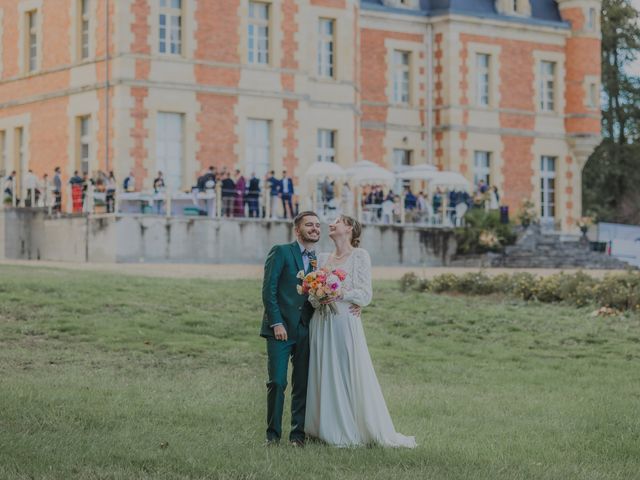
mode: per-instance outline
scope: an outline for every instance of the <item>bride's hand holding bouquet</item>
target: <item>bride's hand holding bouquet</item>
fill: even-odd
[[[340,269],[330,270],[326,268],[321,268],[305,275],[303,271],[298,272],[297,278],[302,279],[302,284],[297,287],[298,293],[302,295],[308,295],[315,299],[323,310],[327,308],[333,313],[337,313],[337,308],[334,303],[342,297],[342,285],[347,275],[345,271]]]

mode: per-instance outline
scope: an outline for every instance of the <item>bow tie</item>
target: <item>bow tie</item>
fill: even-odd
[[[310,251],[305,249],[302,254],[303,256],[307,256],[310,259],[314,259],[316,258],[316,254],[314,250],[312,250]]]

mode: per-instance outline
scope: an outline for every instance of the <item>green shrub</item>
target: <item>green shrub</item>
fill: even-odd
[[[498,211],[488,211],[478,208],[472,208],[465,215],[465,226],[456,229],[457,253],[462,254],[476,254],[488,252],[499,252],[503,251],[505,246],[513,244],[516,239],[516,234],[512,224],[504,224],[500,222],[500,216]]]
[[[458,292],[479,295],[487,295],[495,292],[491,279],[485,272],[473,272],[461,275],[458,280],[456,287]]]
[[[417,275],[413,272],[408,272],[401,277],[400,282],[400,287],[403,292],[415,287],[419,280]]]
[[[572,274],[560,273],[544,277],[538,277],[528,272],[518,272],[510,275],[504,273],[491,277],[483,271],[459,275],[448,273],[435,276],[432,280],[418,278],[414,273],[406,274],[401,279],[401,289],[406,290],[412,288],[418,291],[426,291],[434,293],[453,292],[474,295],[487,295],[496,293],[510,295],[527,301],[532,300],[548,303],[563,302],[577,306],[595,305],[617,311],[630,310],[640,312],[640,272],[630,271],[623,274],[609,274],[601,281],[581,272]]]
[[[640,272],[627,272],[623,274],[608,275],[599,283],[595,289],[595,297],[599,305],[613,308],[621,310],[640,310]]]
[[[437,276],[430,280],[428,288],[430,292],[437,293],[457,291],[458,277],[454,274],[448,273],[437,275]]]
[[[533,298],[536,279],[534,275],[528,272],[519,272],[512,275],[511,280],[512,278],[510,289],[508,292],[515,296],[524,300],[529,300]]]

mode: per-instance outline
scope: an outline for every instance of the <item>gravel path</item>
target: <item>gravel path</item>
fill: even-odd
[[[234,279],[262,279],[263,265],[231,264],[179,264],[123,263],[114,264],[54,262],[50,261],[29,261],[1,260],[0,265],[9,265],[29,267],[42,267],[95,272],[103,272],[127,275],[155,277],[188,278],[199,278],[215,280]],[[412,267],[373,267],[373,278],[379,280],[394,280],[398,279],[407,272],[413,272],[422,277],[431,277],[444,273],[453,273],[457,274],[480,271],[482,269],[474,268]],[[526,271],[539,275],[546,276],[563,271],[568,273],[577,270],[543,269],[515,269],[494,268],[483,270],[490,275],[496,275],[500,273],[514,273],[518,271]],[[611,270],[590,270],[586,272],[595,277],[602,277]]]

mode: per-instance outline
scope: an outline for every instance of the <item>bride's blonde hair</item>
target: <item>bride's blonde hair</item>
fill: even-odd
[[[342,222],[346,225],[352,227],[351,245],[355,248],[359,247],[360,243],[360,240],[362,232],[362,225],[359,221],[352,217],[345,215],[341,215]]]

